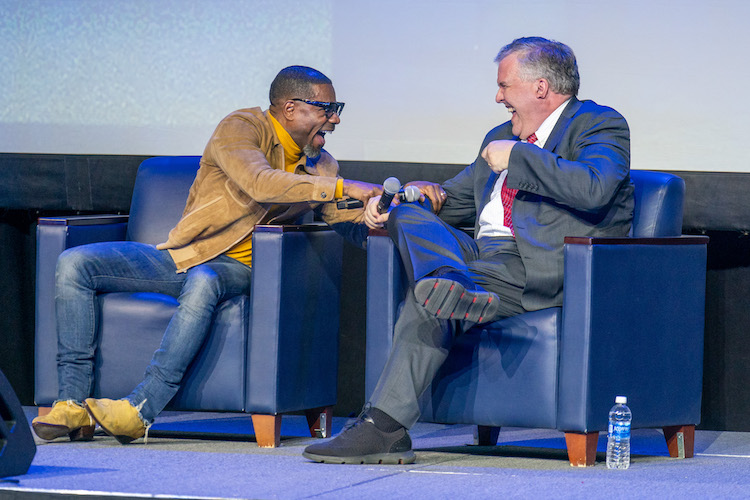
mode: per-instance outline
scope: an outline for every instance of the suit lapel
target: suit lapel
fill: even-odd
[[[483,183],[484,187],[480,200],[479,211],[481,211],[489,201],[497,180],[499,178],[500,174],[494,172],[484,160],[483,158],[478,157],[476,161],[482,163],[481,173],[485,170],[489,172],[486,181]],[[489,139],[494,140],[498,140],[505,139],[518,141],[520,139],[511,133],[510,122],[506,122],[502,128],[492,137]]]
[[[486,204],[490,202],[490,197],[494,189],[497,180],[500,174],[496,173],[487,167],[490,173],[489,174],[488,179],[484,184],[484,188],[481,199],[480,206],[480,213]]]

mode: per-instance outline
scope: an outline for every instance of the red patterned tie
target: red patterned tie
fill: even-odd
[[[507,174],[506,177],[501,188],[501,199],[504,211],[504,225],[510,229],[513,236],[515,236],[512,220],[512,207],[514,199],[518,191],[517,189],[511,189],[507,187]],[[537,141],[537,136],[533,132],[527,139],[527,143],[532,144]]]

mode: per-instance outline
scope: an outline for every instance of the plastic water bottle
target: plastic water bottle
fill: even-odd
[[[628,469],[630,462],[630,441],[632,413],[626,404],[628,399],[624,396],[617,396],[615,400],[615,404],[611,409],[609,413],[608,439],[606,457],[606,464],[608,469]]]

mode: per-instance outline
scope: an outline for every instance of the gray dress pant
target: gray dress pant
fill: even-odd
[[[525,283],[525,270],[514,238],[481,238],[477,240],[445,223],[435,215],[416,204],[401,204],[390,213],[388,224],[389,233],[400,253],[410,284],[395,327],[392,350],[369,402],[373,406],[383,411],[407,428],[413,427],[420,415],[419,398],[428,387],[446,358],[455,338],[473,326],[471,322],[452,320],[439,320],[427,312],[415,299],[412,287],[416,281],[443,267],[449,267],[463,272],[484,289],[496,293],[500,299],[499,314],[488,322],[526,312],[521,305],[521,297]]]

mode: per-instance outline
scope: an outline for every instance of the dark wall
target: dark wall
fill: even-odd
[[[711,238],[708,249],[707,297],[704,360],[703,429],[746,431],[750,430],[750,327],[750,238],[746,232],[728,231],[706,231],[707,235]]]
[[[750,187],[750,174],[734,173],[675,172],[685,179],[687,197],[682,231],[689,234],[706,234],[711,238],[708,247],[707,280],[702,429],[749,431],[750,426],[750,327],[750,252],[750,205],[747,201],[747,194]]]
[[[34,214],[26,211],[2,210],[0,214],[0,279],[0,344],[1,348],[0,369],[6,376],[21,400],[22,404],[29,404],[33,389],[34,309],[33,307],[34,285],[33,273],[35,258],[35,243],[32,233]]]
[[[34,281],[35,258],[35,220],[42,215],[82,213],[127,213],[136,170],[144,156],[36,155],[0,154],[0,232],[0,296],[2,300],[0,319],[0,367],[25,405],[33,404]],[[704,370],[703,429],[750,431],[750,344],[746,326],[750,321],[750,207],[739,201],[750,188],[750,174],[675,172],[685,179],[687,187],[684,230],[688,234],[706,234],[710,236],[708,264]],[[339,402],[335,409],[336,415],[349,415],[358,412],[364,403],[365,321],[364,311],[366,258],[365,252],[347,245],[344,252],[344,292],[342,296],[340,330]],[[342,161],[341,172],[344,177],[378,183],[393,175],[403,182],[420,179],[442,181],[455,175],[463,166]]]

